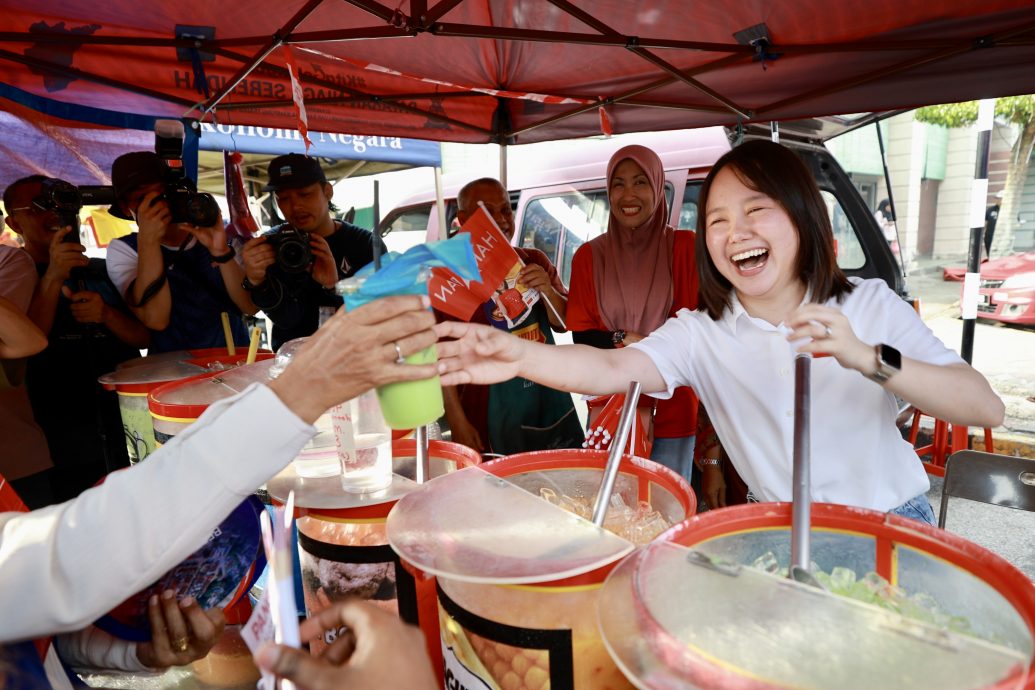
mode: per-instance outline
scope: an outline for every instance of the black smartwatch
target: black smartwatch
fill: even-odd
[[[232,246],[228,246],[228,250],[225,254],[217,255],[219,256],[213,255],[211,256],[211,260],[218,264],[224,264],[228,262],[233,259],[236,255],[236,250]]]
[[[626,331],[620,329],[612,332],[612,343],[615,348],[622,348],[626,335]]]
[[[879,344],[874,346],[875,356],[875,368],[873,372],[865,375],[866,377],[875,382],[882,385],[901,370],[901,354],[899,350],[887,344]]]

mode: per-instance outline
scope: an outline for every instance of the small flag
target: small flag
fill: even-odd
[[[303,95],[303,90],[298,75],[299,74],[292,49],[289,44],[283,44],[285,60],[288,69],[290,80],[292,93],[292,97],[298,121],[298,128],[305,145],[306,155],[312,143],[308,137],[308,124]]]

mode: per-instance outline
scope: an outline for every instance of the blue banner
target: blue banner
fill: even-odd
[[[415,166],[441,166],[441,152],[439,142],[384,136],[371,136],[317,132],[309,131],[309,137],[312,143],[309,154],[320,158],[364,160],[405,164]],[[201,123],[200,149],[211,151],[238,151],[242,153],[251,153],[275,155],[290,153],[305,153],[304,144],[297,130],[238,125],[217,125],[209,123]]]

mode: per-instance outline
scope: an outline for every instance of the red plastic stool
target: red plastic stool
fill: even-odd
[[[923,463],[929,474],[944,477],[945,471],[945,464],[948,457],[957,451],[969,449],[969,427],[960,425],[951,425],[946,421],[933,417],[935,424],[931,443],[920,447],[916,446],[922,416],[932,417],[917,408],[913,414],[909,438],[909,442],[913,445],[918,456],[922,459],[927,455],[931,458]],[[991,428],[984,428],[985,451],[994,453],[994,446]]]

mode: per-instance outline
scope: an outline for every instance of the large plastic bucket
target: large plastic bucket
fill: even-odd
[[[230,356],[223,350],[213,350],[211,354],[184,359],[166,357],[159,354],[152,362],[145,358],[134,360],[134,366],[121,368],[100,378],[100,383],[108,390],[116,390],[131,464],[144,459],[157,448],[148,402],[148,395],[157,388],[167,383],[193,377],[244,362],[246,358],[246,353]],[[257,356],[261,358],[273,357],[272,352],[264,351]]]
[[[1030,676],[1035,630],[1035,588],[1027,577],[1000,557],[955,535],[904,517],[837,505],[812,505],[811,560],[821,572],[835,575],[837,595],[785,579],[780,571],[790,563],[791,503],[763,503],[708,512],[676,525],[649,548],[625,560],[606,585],[607,606],[601,608],[601,626],[616,658],[641,688],[662,681],[687,688],[762,690],[827,687],[996,688],[1035,688],[1035,676]],[[887,598],[891,589],[878,580],[858,583],[867,573],[876,573],[899,591]],[[725,640],[714,626],[718,618],[733,635]]]
[[[424,629],[437,631],[437,615],[433,580],[417,578],[402,567],[398,558],[388,545],[385,529],[386,518],[398,499],[377,502],[376,495],[365,506],[339,509],[301,507],[305,499],[296,490],[296,510],[303,591],[307,613],[311,616],[337,601],[356,596],[396,613],[407,622],[421,625]],[[477,464],[481,461],[480,455],[466,446],[443,441],[429,440],[430,475],[434,477]],[[395,474],[412,479],[415,475],[416,443],[412,438],[392,441]],[[336,476],[322,479],[304,479],[304,483],[333,485],[346,500],[354,499],[340,488],[340,479]],[[339,631],[327,631],[323,639],[311,643],[310,648],[314,655],[335,639]],[[437,643],[427,650],[433,659],[440,659],[441,651]],[[271,496],[276,488],[271,481]]]
[[[444,649],[446,686],[458,682],[465,687],[516,688],[538,689],[548,682],[551,690],[630,687],[603,647],[596,621],[597,598],[604,580],[619,558],[600,567],[568,578],[517,584],[485,584],[438,576],[441,645]],[[515,455],[484,464],[481,468],[537,496],[542,486],[570,496],[594,497],[600,485],[607,458],[606,452],[590,450],[550,450]],[[696,511],[696,499],[690,486],[674,472],[652,461],[626,456],[614,488],[631,507],[644,500],[672,524],[686,518]]]
[[[272,363],[273,352],[259,352],[253,365],[242,364],[246,361],[246,354],[230,356],[224,355],[190,361],[202,364],[212,370],[191,377],[161,384],[150,389],[146,398],[149,418],[156,447],[162,446],[190,426],[215,402],[230,397],[243,390],[253,382],[267,380],[269,367]]]

